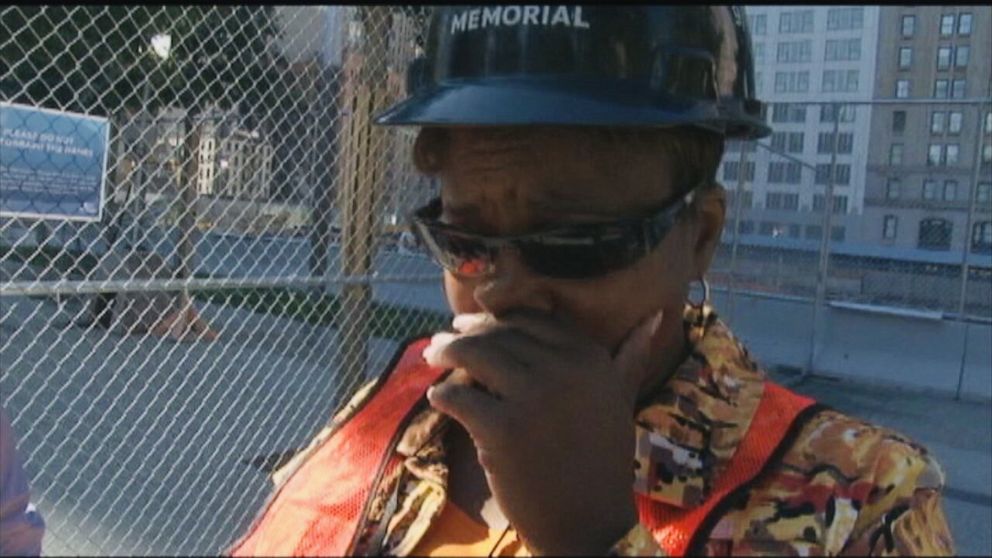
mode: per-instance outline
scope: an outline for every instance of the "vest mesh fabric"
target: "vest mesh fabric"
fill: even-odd
[[[309,457],[274,496],[247,534],[231,550],[233,556],[285,556],[346,555],[357,531],[379,471],[387,462],[387,454],[395,438],[402,430],[404,420],[429,387],[445,371],[429,367],[422,359],[421,352],[430,340],[424,339],[409,345],[377,393],[350,419]],[[814,404],[813,400],[800,396],[770,382],[766,382],[763,396],[748,431],[726,469],[715,481],[710,495],[702,505],[689,509],[682,509],[655,501],[641,494],[635,494],[640,521],[650,530],[663,549],[671,556],[684,556],[694,536],[714,510],[730,493],[754,480],[785,439],[800,413]],[[400,466],[400,460],[389,459],[390,466]]]
[[[430,385],[442,374],[443,370],[429,367],[420,356],[430,339],[424,339],[410,344],[378,392],[315,451],[285,483],[269,503],[248,533],[231,549],[232,556],[286,556],[344,555],[348,552],[374,483],[399,426]]]

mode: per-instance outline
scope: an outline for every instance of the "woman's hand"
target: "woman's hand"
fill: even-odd
[[[476,385],[453,376],[428,390],[429,403],[461,423],[473,439],[491,490],[504,514],[533,553],[602,555],[638,521],[632,490],[635,442],[633,422],[637,389],[648,372],[650,343],[661,322],[661,312],[649,317],[633,329],[613,358],[610,352],[571,327],[549,317],[529,312],[519,312],[499,320],[488,314],[463,314],[452,322],[458,333],[438,333],[423,353],[428,363],[434,366],[463,369]]]

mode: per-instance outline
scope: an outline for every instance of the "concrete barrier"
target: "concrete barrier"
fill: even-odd
[[[992,324],[948,320],[938,313],[907,312],[879,307],[839,304],[835,306],[826,305],[820,314],[813,373],[896,387],[933,391],[948,395],[955,395],[960,380],[960,394],[967,399],[992,400]],[[766,368],[783,367],[804,369],[808,365],[813,317],[813,305],[811,300],[780,298],[757,294],[736,293],[732,308],[726,292],[714,292],[714,303],[736,334],[746,343],[756,359]]]

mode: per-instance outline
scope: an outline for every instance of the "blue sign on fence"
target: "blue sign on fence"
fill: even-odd
[[[105,173],[109,135],[109,122],[104,118],[9,103],[0,103],[0,216],[47,218],[84,221],[99,221],[102,215]]]

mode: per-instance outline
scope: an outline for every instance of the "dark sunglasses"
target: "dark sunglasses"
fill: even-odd
[[[497,255],[504,248],[513,248],[531,270],[548,277],[566,279],[584,279],[598,277],[630,266],[651,252],[664,238],[677,222],[681,212],[691,204],[698,190],[697,186],[651,215],[640,218],[628,218],[612,222],[570,225],[528,234],[509,236],[487,236],[469,232],[439,221],[442,210],[441,201],[438,197],[413,213],[411,217],[413,231],[441,266],[459,276],[468,278],[479,277],[492,273]]]

